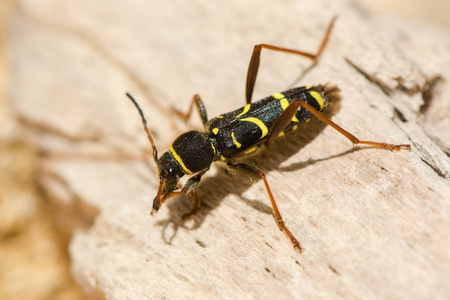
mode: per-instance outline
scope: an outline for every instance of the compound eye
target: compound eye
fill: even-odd
[[[161,171],[162,178],[163,177],[166,181],[170,181],[171,178],[172,180],[174,176],[174,172],[172,168],[166,168]]]

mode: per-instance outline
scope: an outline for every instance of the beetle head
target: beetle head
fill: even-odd
[[[178,182],[180,178],[185,174],[173,157],[169,152],[165,152],[157,161],[157,165],[159,173],[160,183],[157,194],[153,202],[153,211],[158,211],[161,205],[169,195],[172,192],[178,188]]]

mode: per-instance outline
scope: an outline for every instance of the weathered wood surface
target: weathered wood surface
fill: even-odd
[[[160,2],[136,1],[117,5],[107,1],[24,1],[20,3],[11,25],[13,71],[11,96],[20,119],[31,139],[43,154],[38,180],[56,210],[54,214],[61,230],[73,235],[70,248],[74,275],[89,294],[114,299],[242,298],[443,299],[450,296],[450,186],[449,181],[450,117],[450,36],[448,31],[367,14],[350,1],[285,2],[260,6],[256,0],[223,4],[175,1]],[[288,240],[277,228],[262,182],[252,183],[241,176],[229,176],[215,166],[197,189],[204,205],[193,222],[182,223],[179,216],[192,205],[187,198],[171,199],[154,218],[148,215],[158,182],[156,172],[148,154],[149,146],[136,111],[123,94],[128,90],[141,102],[161,153],[186,126],[169,114],[170,105],[186,109],[194,92],[202,95],[210,117],[243,105],[245,73],[253,45],[263,42],[288,47],[314,51],[321,39],[327,24],[334,15],[340,16],[320,63],[298,82],[294,80],[310,64],[306,59],[265,51],[254,99],[298,85],[332,83],[341,87],[343,100],[329,113],[333,120],[361,138],[396,143],[411,143],[412,151],[394,152],[372,149],[354,149],[344,137],[317,121],[312,121],[304,130],[289,138],[278,140],[273,147],[249,160],[265,171],[287,225],[307,250],[301,255],[295,252]],[[421,93],[409,94],[402,90],[421,87],[436,74],[443,78],[433,90],[434,96],[426,107]],[[392,92],[389,96],[349,65],[346,57],[384,83]],[[190,125],[199,126],[195,117]]]

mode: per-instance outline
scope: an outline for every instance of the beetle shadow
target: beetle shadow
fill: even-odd
[[[179,227],[190,230],[194,230],[200,227],[209,213],[219,206],[224,198],[231,194],[238,195],[241,200],[249,206],[275,218],[272,207],[264,202],[268,202],[268,194],[264,193],[267,199],[261,198],[261,200],[252,200],[241,196],[246,190],[252,186],[253,182],[242,175],[232,175],[226,172],[226,168],[222,168],[213,176],[204,178],[196,188],[196,192],[201,200],[201,207],[190,222],[182,219],[183,214],[192,210],[194,202],[192,198],[188,196],[182,196],[169,199],[164,208],[169,209],[169,218],[158,222],[156,226],[162,226],[162,235],[163,239],[167,244],[171,244],[177,233]],[[305,168],[319,162],[337,158],[359,150],[361,148],[354,147],[351,149],[335,155],[315,160],[311,159],[280,168],[279,166],[293,155],[297,153],[321,134],[327,125],[316,118],[312,118],[311,120],[296,130],[286,133],[285,137],[275,139],[273,145],[269,148],[265,147],[253,155],[241,159],[237,159],[236,161],[256,166],[258,168],[266,174],[273,170],[281,170],[285,172],[290,172]],[[340,110],[340,99],[330,102],[328,107],[323,113],[326,117],[330,118]],[[170,226],[171,224],[174,232],[168,233]]]

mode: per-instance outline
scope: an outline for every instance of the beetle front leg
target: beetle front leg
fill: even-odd
[[[190,178],[185,184],[182,189],[182,191],[186,191],[185,193],[188,195],[192,196],[194,200],[194,205],[193,209],[189,212],[184,214],[181,219],[192,219],[198,211],[201,205],[201,201],[197,194],[195,192],[195,188],[201,180],[201,177],[205,174],[207,170],[204,171]]]
[[[174,107],[171,108],[174,113],[176,114],[186,122],[187,122],[191,115],[194,105],[196,106],[199,115],[203,125],[204,127],[208,120],[207,118],[207,114],[206,109],[199,95],[195,94],[191,102],[189,109],[186,113],[181,112],[181,111]]]

